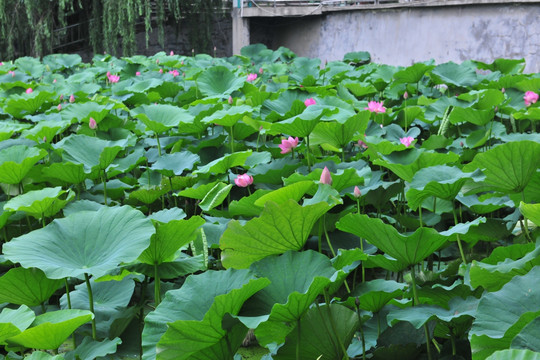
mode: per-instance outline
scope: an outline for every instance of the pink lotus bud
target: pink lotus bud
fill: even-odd
[[[184,65],[184,60],[182,60],[181,63],[181,65]]]
[[[402,138],[399,139],[401,143],[407,147],[409,147],[414,140],[414,138],[410,136]]]
[[[31,88],[27,88],[26,91],[27,94],[29,94],[33,92],[33,89]]]
[[[244,175],[238,175],[236,179],[234,179],[235,184],[240,187],[247,187],[253,183],[253,177],[247,174],[242,174]]]
[[[90,116],[89,123],[89,128],[93,130],[94,130],[98,127],[97,126],[96,120],[91,117]]]
[[[313,105],[317,104],[316,103],[316,101],[312,98],[307,98],[304,102],[305,106],[307,107]]]
[[[3,66],[4,65],[3,62],[0,62],[0,66]]]
[[[409,95],[407,91],[405,91],[403,95],[403,97],[406,101],[408,99]]]
[[[464,145],[463,141],[460,141],[460,146],[463,147]]]
[[[233,104],[233,100],[232,96],[229,96],[228,100],[228,104],[231,105]]]
[[[10,73],[13,78],[15,76],[15,72],[10,70],[11,71],[8,71],[9,75]]]
[[[330,185],[332,184],[332,180],[330,172],[326,166],[325,166],[321,174],[320,181],[320,183]]]
[[[111,72],[109,71],[107,71],[106,75],[107,77],[111,76]]]
[[[55,79],[54,78],[53,83],[56,83],[57,81],[57,79]]]
[[[361,196],[361,192],[359,188],[357,187],[359,186],[355,186],[354,189],[353,194],[355,198],[360,198]]]
[[[139,72],[138,70],[135,74],[136,76],[140,76],[141,74],[140,70]]]
[[[58,104],[57,109],[59,112],[62,108],[62,105],[60,104]]]
[[[249,75],[248,73],[247,80],[249,82],[251,82],[257,79],[257,77],[258,77],[256,73],[250,73]]]
[[[75,98],[73,94],[71,96],[70,94],[69,101],[71,103],[75,102]]]
[[[379,113],[385,113],[386,109],[383,105],[383,102],[370,101],[369,103],[368,101],[368,107],[365,107],[364,110],[369,110],[370,112]]]
[[[159,69],[159,73],[162,74],[163,73],[163,69]]]
[[[159,59],[156,59],[156,64],[159,64]]]
[[[170,56],[174,56],[174,51],[170,51]]]
[[[526,106],[529,106],[537,102],[539,98],[539,95],[536,93],[532,91],[527,91],[524,96],[524,101]]]
[[[292,149],[298,146],[299,138],[297,137],[294,138],[290,137],[287,139],[282,139],[282,141],[280,145],[279,146],[281,150],[281,154],[285,154],[291,152]]]
[[[44,143],[47,142],[47,139],[45,135],[43,138],[43,141]]]
[[[262,67],[260,67],[259,70],[259,74],[261,74],[262,75],[264,71]]]
[[[505,93],[505,88],[501,88],[501,92],[504,93]]]
[[[63,93],[62,95],[61,93],[59,100],[62,101],[64,97]]]

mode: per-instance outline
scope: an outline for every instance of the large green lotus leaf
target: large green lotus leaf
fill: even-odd
[[[522,202],[521,201],[519,208],[521,213],[530,220],[538,226],[540,226],[540,204],[526,204]]]
[[[370,171],[369,166],[364,167],[363,170],[358,171],[352,163],[346,163],[347,168],[343,169],[337,169],[335,173],[331,170],[332,183],[332,187],[338,191],[342,191],[351,187],[362,184],[364,180],[362,176],[366,171]],[[320,179],[323,168],[317,168],[307,175],[302,175],[296,172],[292,174],[283,181],[286,186],[294,183],[304,181],[317,181]],[[363,166],[360,163],[359,166]]]
[[[50,298],[59,287],[63,285],[63,280],[52,280],[47,278],[41,270],[34,268],[29,269],[19,267],[11,269],[0,278],[0,303],[8,303],[31,306],[37,306],[43,303]]]
[[[313,205],[314,204],[323,202],[333,206],[344,203],[340,196],[339,192],[330,185],[320,183],[316,192],[313,197],[308,199],[304,199],[303,206]]]
[[[466,206],[474,212],[478,214],[485,214],[490,213],[503,208],[509,207],[513,207],[514,203],[506,196],[500,197],[481,196],[474,195],[464,196],[459,195],[455,197],[457,201]]]
[[[88,322],[94,317],[90,311],[84,310],[69,309],[71,310],[61,310],[45,313],[36,317],[31,326],[21,333],[6,340],[10,344],[14,344],[28,348],[53,350],[58,348],[78,327]]]
[[[56,219],[44,228],[36,230],[16,238],[3,245],[4,256],[12,262],[19,262],[24,267],[36,267],[44,271],[48,278],[57,279],[68,277],[77,277],[87,273],[98,277],[103,275],[123,262],[129,262],[135,260],[150,243],[150,237],[155,232],[151,220],[146,218],[142,213],[128,206],[111,208],[103,207],[96,211],[82,211],[61,219]]]
[[[440,81],[437,83],[442,83],[451,84],[460,87],[469,87],[475,85],[478,81],[478,77],[475,71],[474,66],[470,63],[457,64],[452,62],[448,62],[443,64],[438,65],[431,71],[431,75],[438,79]]]
[[[115,354],[117,351],[117,346],[121,344],[122,340],[119,338],[115,338],[111,340],[107,339],[100,341],[93,340],[91,337],[85,337],[81,343],[71,352],[66,354],[66,360],[77,359],[97,359],[105,356],[111,354]],[[73,357],[68,357],[73,354]]]
[[[64,162],[60,163],[55,163],[51,164],[47,167],[42,168],[42,173],[46,176],[51,178],[58,179],[71,184],[78,184],[83,182],[88,176],[85,172],[84,165],[80,163]]]
[[[18,196],[10,200],[4,205],[4,209],[10,211],[23,211],[38,219],[45,217],[49,217],[53,216],[65,206],[70,201],[74,199],[75,194],[71,191],[67,192],[60,187],[56,187],[54,188],[44,188],[40,190],[34,190]],[[59,198],[66,193],[65,199]]]
[[[203,119],[203,122],[209,124],[215,124],[223,126],[230,127],[237,123],[241,119],[246,116],[252,113],[255,109],[250,106],[244,105],[238,106],[232,106],[228,108],[216,111],[211,115]]]
[[[480,153],[474,157],[473,161],[464,167],[464,171],[471,171],[474,169],[482,169],[486,177],[485,182],[500,191],[510,193],[520,193],[527,185],[540,166],[540,144],[532,141],[519,141],[506,143],[495,147],[483,153]]]
[[[298,345],[298,335],[290,335],[285,343],[272,358],[278,360],[287,360],[300,359],[304,360],[323,359],[339,359],[348,358],[347,354],[342,350],[347,348],[360,325],[358,315],[353,311],[339,304],[331,304],[312,307],[300,321],[300,342]],[[296,357],[297,346],[299,346],[300,352],[300,357]],[[344,347],[339,346],[340,342]]]
[[[474,318],[476,314],[476,308],[480,299],[471,296],[465,299],[458,297],[451,299],[448,305],[448,309],[437,306],[427,305],[421,305],[399,309],[391,310],[387,316],[388,325],[392,326],[401,321],[406,321],[412,324],[417,330],[429,321],[433,319],[438,319],[447,323],[462,317]]]
[[[147,216],[155,222],[167,223],[174,220],[180,220],[186,217],[187,215],[184,211],[183,209],[175,207],[167,209],[166,209],[156,212],[153,213]]]
[[[374,165],[379,165],[389,169],[402,179],[406,181],[411,182],[416,172],[423,168],[451,163],[459,161],[459,156],[452,152],[444,154],[442,153],[419,151],[421,150],[411,148],[403,151],[397,151],[373,161]]]
[[[524,327],[540,315],[540,290],[537,285],[540,274],[540,267],[536,266],[524,276],[516,276],[498,291],[484,294],[480,300],[477,310],[476,318],[469,333],[472,351],[475,358],[483,359],[495,351],[509,348],[512,340]]]
[[[169,154],[165,154],[161,155],[151,167],[151,169],[159,172],[166,176],[171,177],[175,175],[181,175],[184,170],[192,170],[195,164],[200,162],[200,156],[187,151],[182,151],[177,153]]]
[[[187,110],[173,105],[163,104],[159,104],[157,105],[143,105],[135,109],[131,110],[131,114],[142,121],[145,125],[147,129],[157,134],[163,133],[172,128],[177,127],[183,122],[188,123],[192,122],[194,118]]]
[[[35,91],[30,94],[16,95],[11,96],[7,101],[4,107],[4,111],[16,118],[21,119],[26,115],[33,115],[43,108],[48,108],[48,104],[52,103],[55,96],[55,94],[44,91]]]
[[[424,63],[416,63],[402,70],[396,72],[393,76],[396,82],[403,83],[418,83],[423,77],[425,73],[431,70],[436,66],[432,65],[428,65]]]
[[[402,283],[398,283],[392,280],[377,279],[362,283],[356,287],[356,289],[348,296],[353,297],[357,297],[359,300],[359,305],[360,309],[373,312],[378,312],[392,299],[402,296],[406,285]]]
[[[68,161],[76,163],[83,164],[87,173],[94,172],[100,170],[105,170],[113,161],[119,152],[123,150],[127,145],[129,140],[125,139],[114,141],[110,141],[84,135],[77,135],[73,134],[65,138],[60,142],[55,145],[56,149],[63,149],[63,158]]]
[[[37,143],[40,143],[44,141],[49,142],[53,140],[55,136],[64,132],[69,126],[70,122],[66,121],[56,120],[42,120],[37,123],[33,128],[26,130],[22,132],[21,136],[34,141]]]
[[[253,177],[255,183],[262,183],[280,185],[280,187],[283,183],[283,177],[286,177],[294,173],[296,169],[303,165],[298,160],[288,157],[284,157],[272,161],[268,164],[262,164],[250,169],[250,173]]]
[[[17,309],[4,308],[0,314],[0,344],[4,343],[5,339],[12,337],[20,333],[29,327],[35,319],[35,315],[33,311],[24,304]]]
[[[271,192],[271,190],[259,189],[249,196],[244,196],[240,199],[231,201],[229,204],[228,212],[230,216],[241,216],[250,218],[259,216],[263,208],[255,205],[256,201],[263,196]]]
[[[282,133],[297,137],[307,137],[313,130],[320,120],[323,115],[331,115],[332,111],[325,107],[318,105],[310,105],[302,113],[287,119],[271,124],[271,131],[276,134]]]
[[[304,99],[305,101],[305,95],[299,92],[287,90],[282,92],[277,99],[273,100],[268,99],[263,102],[263,106],[261,110],[262,116],[265,121],[272,122],[293,117],[301,113],[305,110]]]
[[[505,99],[504,93],[498,89],[484,89],[480,90],[473,90],[458,96],[458,99],[471,102],[473,103],[475,109],[486,110],[491,110],[495,107],[500,105]],[[470,121],[468,122],[475,123],[474,121]],[[468,109],[466,108],[460,108],[463,109]]]
[[[193,355],[217,343],[228,335],[222,326],[222,320],[226,313],[236,315],[245,301],[255,293],[268,285],[269,279],[257,278],[247,270],[238,270],[230,269],[225,271],[207,271],[201,274],[189,276],[180,289],[168,291],[158,307],[146,316],[144,329],[142,335],[143,359],[147,360],[156,358],[156,348],[159,342],[158,354],[164,358],[183,359]],[[237,342],[230,344],[237,349],[243,339]]]
[[[33,351],[30,355],[25,357],[24,359],[27,360],[63,360],[65,359],[63,355],[52,355],[46,352],[38,351]]]
[[[197,231],[206,221],[198,216],[194,216],[187,220],[173,220],[163,224],[155,224],[156,228],[156,234],[152,236],[149,247],[139,256],[138,261],[151,265],[174,261],[176,254],[179,249],[184,246],[195,240],[197,236]]]
[[[172,261],[161,263],[157,268],[159,279],[175,279],[209,269],[205,260],[205,254],[195,255],[197,256],[191,256],[179,251],[179,256]],[[143,274],[154,278],[156,269],[153,265],[142,263],[136,263],[128,267],[132,272]]]
[[[469,107],[467,108],[455,107],[451,113],[450,112],[449,120],[451,124],[457,124],[467,122],[474,124],[474,125],[483,126],[493,120],[494,116],[494,109],[486,110],[482,110],[476,109]]]
[[[349,118],[343,123],[335,121],[324,121],[317,124],[313,130],[311,137],[311,144],[315,145],[321,143],[323,147],[327,144],[337,149],[341,149],[351,142],[357,133],[364,134],[367,127],[370,116],[370,112],[360,112],[360,113]]]
[[[254,202],[254,205],[262,208],[267,201],[271,201],[277,203],[278,205],[287,202],[291,199],[297,202],[311,189],[316,187],[314,181],[299,181],[270,192],[262,196]]]
[[[447,241],[447,237],[439,234],[437,231],[431,228],[419,228],[413,233],[409,235],[400,234],[393,226],[385,224],[380,219],[372,218],[366,215],[354,214],[348,214],[339,220],[336,226],[340,230],[352,233],[366,240],[397,260],[408,266],[413,265],[418,263],[437,250]]]
[[[24,56],[26,57],[21,57],[15,60],[14,62],[18,69],[31,76],[37,79],[41,77],[46,69],[46,65],[42,64],[39,58]]]
[[[244,85],[245,81],[244,77],[239,78],[226,67],[224,66],[214,66],[200,73],[200,74],[197,78],[196,83],[199,91],[204,95],[212,97],[217,96],[217,97],[226,98],[226,96],[239,89]]]
[[[71,122],[84,122],[88,123],[91,116],[98,125],[109,113],[115,107],[113,103],[109,103],[104,105],[91,101],[83,103],[75,103],[68,106],[60,112],[62,119]]]
[[[19,184],[34,165],[41,159],[47,155],[47,151],[33,147],[31,148],[24,145],[16,145],[0,150],[0,183],[15,184]]]
[[[441,165],[422,168],[414,175],[410,184],[410,188],[406,194],[407,201],[412,210],[417,210],[424,200],[431,196],[447,200],[453,200],[457,195],[465,183],[470,179],[476,181],[480,181],[484,179],[482,173],[478,170],[472,174],[468,173],[463,173],[459,168]]]
[[[534,244],[516,244],[508,246],[496,248],[489,257],[485,258],[481,262],[473,261],[469,272],[471,287],[475,287],[481,286],[489,292],[498,291],[504,285],[517,275],[523,275],[527,273],[534,267],[540,264],[540,246],[535,248]]]
[[[67,69],[75,67],[80,64],[81,64],[82,60],[81,56],[78,54],[52,54],[43,57],[43,64],[54,70]]]
[[[2,141],[8,139],[15,133],[32,127],[32,125],[15,122],[6,120],[3,120],[0,124],[0,141]]]
[[[231,220],[220,239],[220,247],[222,251],[222,265],[227,268],[247,268],[254,262],[270,255],[280,254],[290,250],[298,250],[302,249],[310,233],[313,226],[320,216],[327,212],[331,207],[325,203],[319,203],[307,206],[302,206],[292,200],[279,205],[270,201],[266,203],[260,217],[252,219],[242,226],[237,220]]]
[[[230,168],[238,166],[243,166],[248,158],[252,153],[251,149],[247,151],[237,152],[230,154],[226,155],[198,168],[194,173],[206,173],[219,174],[226,173]]]
[[[485,359],[487,360],[540,360],[540,352],[530,351],[532,350],[518,349],[508,349],[504,350],[500,350],[495,352]]]
[[[254,314],[254,319],[242,319],[251,327],[256,328],[255,333],[260,344],[266,345],[273,342],[277,344],[284,342],[285,338],[294,327],[296,321],[300,319],[319,295],[335,278],[336,270],[332,265],[329,258],[317,252],[309,250],[304,252],[289,251],[280,256],[274,256],[268,257],[252,264],[250,269],[254,274],[270,280],[270,284],[252,297],[246,304],[244,313],[248,317]],[[276,333],[277,327],[283,330]]]
[[[203,211],[207,212],[218,206],[222,204],[229,194],[231,189],[234,186],[231,184],[227,184],[219,182],[208,192],[198,205]]]
[[[212,183],[202,184],[197,184],[197,186],[184,189],[176,194],[174,195],[181,197],[186,197],[188,198],[202,200],[206,195],[218,182],[210,182]]]

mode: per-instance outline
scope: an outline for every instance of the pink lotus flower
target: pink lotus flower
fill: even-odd
[[[0,62],[0,66],[3,66],[4,65],[3,62]]]
[[[159,69],[159,73],[162,74],[163,73],[163,69]]]
[[[97,128],[97,124],[96,120],[91,117],[90,116],[89,123],[89,128],[93,130],[95,130]]]
[[[233,104],[233,100],[232,96],[229,96],[228,100],[228,104],[231,105]]]
[[[355,198],[359,198],[361,196],[361,192],[359,188],[357,187],[359,186],[355,186],[354,189],[353,194]]]
[[[27,94],[29,94],[33,92],[33,89],[31,88],[27,88],[26,91]]]
[[[409,147],[414,140],[414,138],[410,136],[402,138],[399,139],[401,143],[407,147]]]
[[[327,167],[325,166],[321,174],[320,181],[320,183],[330,185],[332,184],[332,179],[331,174]]]
[[[138,70],[135,74],[136,76],[140,76],[141,74],[140,70],[139,72]]]
[[[59,112],[62,108],[62,105],[60,104],[58,104],[57,109]]]
[[[281,143],[279,146],[281,149],[281,154],[285,154],[291,152],[293,148],[297,147],[299,140],[298,136],[294,138],[290,137],[287,139],[282,139]]]
[[[120,79],[121,78],[117,75],[109,75],[108,78],[109,82],[112,83],[117,83]]]
[[[179,75],[179,72],[175,69],[168,72],[174,76],[172,77],[175,77]]]
[[[368,107],[365,107],[364,110],[369,110],[370,112],[381,113],[385,113],[386,109],[383,105],[383,102],[370,101],[368,104]]]
[[[70,103],[74,103],[75,102],[75,98],[73,94],[71,96],[70,94],[69,101]]]
[[[317,104],[316,103],[316,101],[312,98],[307,98],[304,102],[305,106],[307,107],[313,105]]]
[[[174,56],[174,51],[170,51],[170,56]]]
[[[247,80],[248,82],[252,82],[258,78],[256,77],[258,77],[256,73],[250,73],[249,75],[248,73]]]
[[[536,93],[532,91],[527,91],[524,96],[525,105],[528,106],[537,102],[539,98],[539,95]]]
[[[13,78],[15,76],[15,72],[10,70],[11,71],[8,71],[9,75],[10,73]]]
[[[368,147],[368,145],[364,142],[362,140],[358,140],[358,146],[364,149],[367,149]]]
[[[247,174],[241,174],[243,175],[238,175],[236,179],[234,179],[235,184],[240,187],[247,187],[253,183],[253,177]]]
[[[106,74],[107,78],[111,76],[111,72],[109,71],[108,70]]]

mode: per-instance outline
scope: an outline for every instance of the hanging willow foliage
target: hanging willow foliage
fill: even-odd
[[[40,57],[53,51],[55,41],[55,36],[63,36],[62,28],[74,21],[86,26],[90,45],[95,53],[107,52],[111,54],[129,56],[135,53],[137,49],[136,35],[144,25],[146,47],[148,47],[150,33],[153,25],[157,28],[158,42],[161,47],[165,48],[165,33],[166,25],[177,24],[177,34],[181,26],[187,25],[191,45],[197,51],[210,51],[209,47],[212,30],[212,24],[215,20],[216,15],[223,15],[222,9],[225,0],[93,0],[89,1],[73,0],[0,0],[0,59],[11,59],[25,55]]]

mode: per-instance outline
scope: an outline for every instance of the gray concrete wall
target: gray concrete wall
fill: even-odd
[[[540,72],[540,2],[524,4],[493,4],[426,7],[404,7],[396,8],[327,12],[319,16],[309,16],[276,22],[276,18],[268,19],[268,29],[264,30],[265,35],[272,34],[271,47],[285,46],[300,56],[320,58],[323,62],[342,59],[347,52],[358,51],[367,51],[371,53],[373,62],[407,66],[415,62],[433,59],[438,63],[450,61],[459,62],[471,59],[490,63],[497,58],[525,58],[527,64],[525,72]],[[261,18],[251,18],[251,29],[265,26]],[[257,42],[257,38],[252,36],[251,43]]]

